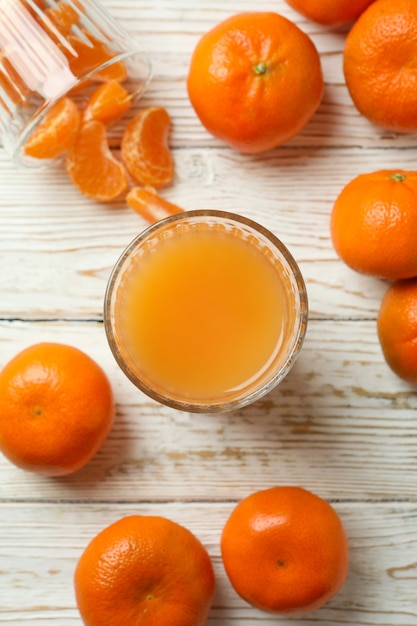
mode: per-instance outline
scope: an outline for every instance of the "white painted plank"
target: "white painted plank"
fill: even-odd
[[[356,499],[415,498],[417,485],[416,460],[417,424],[415,418],[417,403],[415,389],[400,380],[390,372],[382,357],[373,322],[343,322],[317,321],[311,322],[300,358],[286,380],[262,400],[242,410],[221,415],[192,415],[165,408],[148,399],[126,379],[110,354],[101,324],[4,323],[0,325],[1,358],[4,363],[18,350],[37,341],[49,340],[69,343],[86,351],[104,367],[113,385],[117,404],[117,418],[114,428],[101,452],[84,470],[63,480],[47,479],[22,472],[0,457],[0,498],[31,499],[129,500],[139,498],[154,500],[214,500],[228,498],[278,482],[296,482],[312,489],[319,486],[326,497]]]
[[[283,149],[268,156],[248,159],[231,151],[197,150],[179,150],[175,152],[177,179],[174,185],[161,193],[185,209],[210,208],[234,211],[252,218],[269,228],[285,243],[299,263],[305,278],[310,299],[310,312],[313,317],[375,317],[385,285],[381,281],[360,276],[348,268],[337,258],[330,239],[330,212],[337,195],[348,181],[362,171],[391,167],[412,169],[415,157],[411,151],[363,151],[322,150],[313,155],[305,151]],[[105,287],[112,267],[126,245],[148,224],[122,203],[103,205],[86,199],[73,187],[60,167],[45,171],[28,173],[14,170],[4,154],[0,154],[1,179],[0,216],[1,317],[101,318]]]
[[[45,626],[52,623],[68,626],[82,623],[74,602],[73,575],[78,559],[87,543],[103,528],[125,515],[135,514],[164,516],[188,527],[205,544],[213,563],[216,579],[216,591],[207,626],[243,624],[250,626],[272,626],[277,624],[299,626],[316,623],[326,626],[347,625],[414,626],[417,618],[415,587],[417,555],[417,515],[415,506],[404,503],[380,504],[333,503],[345,526],[350,545],[350,569],[344,587],[326,606],[303,617],[279,618],[252,608],[237,596],[226,577],[220,556],[219,539],[224,524],[236,501],[215,504],[195,503],[147,503],[138,498],[136,503],[111,506],[102,504],[72,505],[43,503],[38,505],[3,503],[0,509],[0,595],[1,599],[0,623]]]

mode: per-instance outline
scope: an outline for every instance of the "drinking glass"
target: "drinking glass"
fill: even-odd
[[[82,106],[93,90],[108,76],[117,75],[133,99],[140,97],[151,78],[151,62],[139,48],[135,39],[95,0],[0,0],[0,141],[18,166],[38,166],[43,164],[42,160],[31,158],[24,154],[23,147],[27,139],[55,103],[61,98],[69,94]]]
[[[149,227],[131,242],[119,258],[110,276],[104,301],[104,318],[105,330],[112,353],[123,372],[142,391],[155,400],[170,407],[190,412],[219,413],[248,405],[272,390],[289,372],[299,355],[306,331],[308,316],[308,302],[306,288],[300,269],[286,246],[271,232],[256,222],[235,213],[212,210],[194,210],[173,215]]]

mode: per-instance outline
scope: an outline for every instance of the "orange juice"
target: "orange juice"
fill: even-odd
[[[152,389],[163,398],[171,398],[174,403],[221,406],[254,392],[275,374],[277,367],[288,359],[290,342],[298,332],[299,307],[294,304],[294,284],[287,270],[262,238],[258,239],[249,231],[219,221],[218,214],[212,222],[205,214],[200,221],[189,221],[197,211],[164,220],[161,231],[151,227],[149,238],[145,238],[135,252],[123,257],[123,271],[116,270],[117,284],[112,290],[111,333],[117,348],[116,358],[128,366],[128,374],[139,377],[145,391]]]

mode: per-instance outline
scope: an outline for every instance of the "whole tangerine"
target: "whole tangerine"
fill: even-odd
[[[326,26],[334,26],[347,24],[357,19],[360,15],[374,0],[286,0],[287,4],[304,16],[313,21]]]
[[[211,560],[204,546],[191,531],[171,520],[156,516],[131,515],[120,519],[97,534],[86,547],[79,560],[75,572],[74,581],[77,604],[85,626],[124,626],[136,624],[143,626],[204,626],[213,598],[215,582]]]
[[[221,553],[226,572],[234,589],[246,602],[266,612],[282,614],[306,613],[317,609],[332,598],[343,587],[348,571],[348,541],[340,518],[331,505],[316,495],[302,488],[293,486],[277,486],[250,494],[238,503],[226,522],[221,538]]]
[[[417,3],[413,0],[376,0],[362,13],[349,32],[345,41],[343,65],[346,84],[353,102],[360,113],[372,122],[384,128],[400,132],[417,132]]]
[[[213,135],[242,153],[261,153],[282,144],[301,131],[316,111],[321,101],[323,93],[323,79],[319,54],[311,39],[295,24],[281,15],[271,12],[245,12],[234,15],[220,23],[202,36],[194,50],[190,63],[187,84],[190,101],[203,126]]]
[[[408,278],[417,275],[417,172],[407,171],[401,170],[383,170],[359,175],[346,184],[338,196],[332,208],[330,227],[333,245],[340,258],[349,266],[358,272],[386,279]]]
[[[99,365],[85,353],[74,347],[57,343],[38,343],[23,350],[13,357],[0,372],[0,450],[12,463],[25,470],[49,476],[62,476],[75,472],[86,464],[96,453],[104,442],[113,424],[115,412],[113,394],[109,380]]]
[[[417,385],[417,278],[394,282],[387,290],[381,302],[377,320],[378,336],[384,357],[388,365],[396,375],[413,385]]]

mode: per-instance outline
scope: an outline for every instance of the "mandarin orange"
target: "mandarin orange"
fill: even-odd
[[[284,486],[275,487],[252,493],[237,504],[225,524],[221,538],[221,553],[226,572],[236,592],[248,603],[264,611],[283,614],[304,613],[318,609],[338,592],[344,584],[348,569],[348,540],[340,518],[331,505],[316,495],[300,487]]]
[[[413,0],[376,0],[364,11],[348,33],[345,44],[343,65],[346,84],[353,102],[360,113],[372,122],[384,128],[400,132],[417,132],[417,3]]]
[[[199,119],[208,131],[223,142],[244,153],[260,153],[282,144],[301,131],[317,110],[323,96],[323,79],[319,54],[311,39],[295,24],[281,15],[270,12],[245,12],[233,16],[216,25],[199,40],[191,58],[187,82],[189,98]]]
[[[326,26],[333,26],[347,24],[357,19],[360,15],[374,0],[286,0],[287,4],[304,16],[313,21]]]
[[[118,520],[97,534],[86,547],[78,562],[74,579],[77,604],[85,626],[125,626],[129,625],[154,626],[204,626],[213,598],[215,581],[211,560],[203,544],[188,529],[166,518],[154,516],[131,515]]]
[[[6,364],[0,372],[0,450],[12,463],[25,470],[49,476],[61,476],[75,472],[85,465],[99,450],[109,433],[114,421],[115,410],[113,394],[109,380],[100,366],[85,353],[74,347],[63,344],[45,342],[30,346],[19,353]]]
[[[378,335],[384,357],[387,363],[396,375],[413,385],[417,385],[417,277],[406,280],[394,282],[387,290],[381,302],[377,320]]]
[[[407,278],[417,275],[417,172],[406,171],[401,170],[383,170],[359,175],[345,185],[333,205],[330,224],[332,242],[337,253],[346,264],[356,271],[381,278],[390,279]]]

